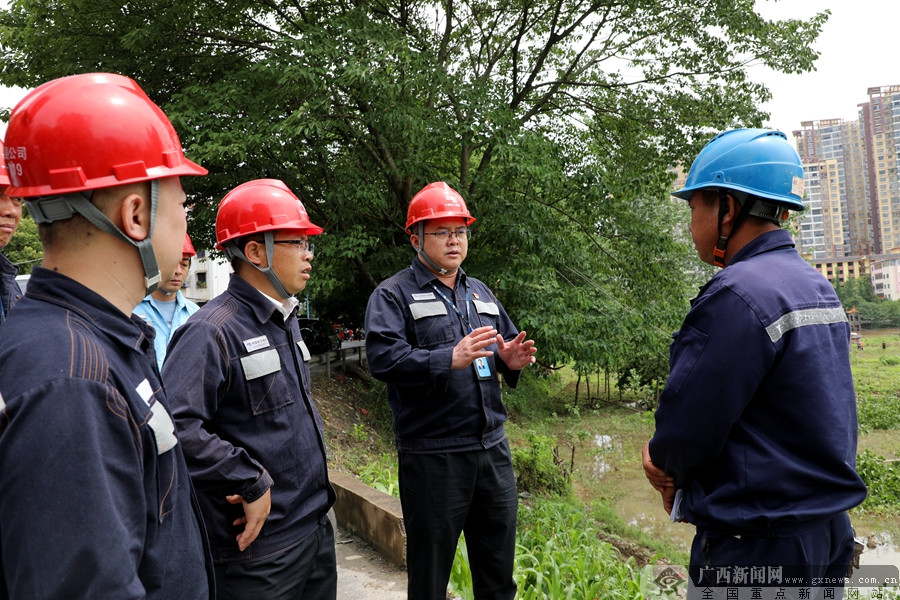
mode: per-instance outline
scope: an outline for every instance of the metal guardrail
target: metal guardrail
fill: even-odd
[[[333,361],[339,360],[341,369],[346,372],[347,355],[354,350],[356,351],[356,358],[361,365],[365,364],[365,355],[364,353],[365,343],[364,339],[359,341],[343,341],[340,349],[324,353],[320,355],[320,359],[324,364],[327,377],[331,378],[331,365]]]

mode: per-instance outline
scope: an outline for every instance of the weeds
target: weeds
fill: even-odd
[[[857,456],[857,471],[868,487],[868,495],[862,506],[865,509],[885,509],[896,511],[900,504],[900,473],[892,461],[887,460],[883,457],[867,450]]]
[[[565,502],[550,500],[538,500],[533,507],[523,506],[520,512],[515,577],[519,592],[517,597],[523,600],[549,599],[590,600],[601,597],[610,598],[641,599],[640,572],[632,558],[624,559],[613,546],[601,540],[595,522],[579,508]]]
[[[517,484],[520,490],[526,490],[531,493],[543,493],[555,496],[567,497],[571,496],[572,490],[570,480],[570,474],[559,454],[558,447],[550,437],[531,431],[527,434],[525,447],[517,447],[512,449],[512,456],[517,476]]]

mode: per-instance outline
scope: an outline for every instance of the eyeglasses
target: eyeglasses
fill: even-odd
[[[273,240],[273,244],[289,244],[297,246],[299,254],[305,253],[314,254],[314,244],[306,240]]]
[[[423,235],[430,235],[435,237],[439,241],[446,241],[450,235],[452,235],[461,240],[467,240],[469,233],[469,229],[464,228],[453,231],[449,230],[443,230],[435,232],[424,232]]]

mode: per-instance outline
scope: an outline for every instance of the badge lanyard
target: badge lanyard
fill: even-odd
[[[470,319],[463,315],[456,305],[448,299],[446,295],[437,288],[433,283],[429,282],[429,284],[434,290],[445,302],[449,306],[453,309],[463,322],[468,329],[468,334],[475,330],[470,323]],[[465,297],[466,312],[470,317],[469,306],[469,293],[467,287]]]
[[[442,292],[431,281],[429,284],[432,288],[444,301],[449,306],[453,309],[468,329],[468,333],[472,333],[474,329],[470,322],[469,295],[468,286],[466,289],[465,299],[466,311],[468,317],[461,312],[455,304],[448,299],[446,295]],[[474,364],[478,378],[482,380],[487,380],[492,379],[492,375],[488,361],[485,357],[480,357],[475,359]]]

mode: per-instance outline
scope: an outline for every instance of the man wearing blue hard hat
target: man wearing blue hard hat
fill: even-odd
[[[701,260],[722,268],[699,292],[670,348],[670,374],[656,413],[656,431],[642,453],[645,472],[673,520],[691,523],[697,528],[691,550],[689,597],[710,589],[713,598],[735,586],[812,588],[809,599],[841,587],[853,557],[854,541],[847,510],[863,502],[867,488],[855,470],[857,415],[849,355],[850,327],[832,285],[797,253],[789,233],[779,227],[791,210],[803,210],[803,164],[783,132],[760,129],[736,129],[719,134],[706,145],[692,165],[685,186],[673,195],[688,201],[691,212],[690,232]]]

